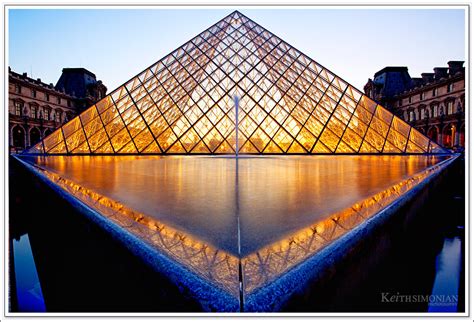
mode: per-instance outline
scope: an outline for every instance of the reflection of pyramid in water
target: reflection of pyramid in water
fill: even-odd
[[[238,96],[238,144],[240,153],[440,153],[447,152],[416,130],[311,59],[238,12],[234,12],[135,77],[31,148],[28,153],[67,154],[103,154],[126,153],[133,154],[235,153],[235,109],[233,97]]]

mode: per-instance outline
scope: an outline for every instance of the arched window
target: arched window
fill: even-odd
[[[428,130],[427,135],[432,141],[437,142],[438,140],[438,129],[435,127],[433,127]]]
[[[453,124],[446,126],[443,131],[443,135],[442,142],[445,147],[450,147],[454,146],[455,135],[456,133],[456,128],[454,124]]]
[[[23,148],[25,147],[25,132],[23,128],[21,126],[17,125],[15,126],[14,126],[12,130],[13,144],[14,147]]]
[[[39,142],[41,138],[40,131],[35,127],[30,130],[30,145],[32,146],[38,142]]]

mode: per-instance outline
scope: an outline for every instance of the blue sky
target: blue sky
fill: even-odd
[[[411,77],[420,77],[421,72],[431,72],[433,67],[446,65],[449,60],[465,60],[465,18],[463,9],[369,9],[365,8],[351,9],[243,9],[234,7],[226,9],[86,9],[10,9],[9,14],[9,64],[15,72],[32,72],[34,78],[40,78],[47,83],[56,83],[63,67],[84,67],[95,73],[111,91],[141,71],[236,9],[289,43],[361,90],[369,77],[385,66],[408,66]]]

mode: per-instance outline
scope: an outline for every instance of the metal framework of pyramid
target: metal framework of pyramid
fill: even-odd
[[[240,153],[272,154],[381,153],[445,153],[445,150],[333,73],[240,13],[235,11],[139,74],[29,149],[26,153],[53,154],[230,154],[236,153],[236,142]]]

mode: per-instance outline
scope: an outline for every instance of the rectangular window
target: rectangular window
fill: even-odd
[[[423,100],[424,100],[424,92],[420,93],[420,101]]]
[[[47,93],[45,93],[45,100],[48,101],[50,100],[49,94]]]
[[[411,95],[408,99],[408,102],[411,103],[412,102],[412,98]]]
[[[61,98],[59,97],[57,97],[57,104],[61,104]]]
[[[61,112],[60,111],[56,111],[55,118],[56,122],[60,122],[60,118],[61,114],[60,115]]]
[[[432,106],[433,110],[433,117],[437,117],[438,115],[438,105],[436,104]]]
[[[437,95],[437,88],[433,88],[432,93],[432,97],[438,96]]]
[[[420,111],[420,119],[425,119],[425,110],[423,107]]]
[[[32,89],[31,92],[31,96],[34,98],[36,98],[36,90]]]
[[[50,120],[50,110],[45,110],[44,117],[45,120]]]
[[[409,120],[410,122],[415,120],[415,116],[414,111],[410,111],[409,114]]]
[[[448,94],[449,93],[453,91],[454,87],[454,85],[455,84],[451,83],[449,85],[448,83],[447,90]]]
[[[21,92],[21,86],[17,84],[15,84],[15,93],[20,94]]]
[[[453,101],[449,101],[447,104],[447,113],[448,115],[453,114]]]
[[[71,107],[71,101],[69,100],[67,100],[67,106],[70,107]]]
[[[20,116],[22,115],[22,110],[23,104],[19,102],[15,102],[15,115]]]
[[[30,117],[36,119],[37,117],[37,110],[35,106],[31,106],[30,109]]]

